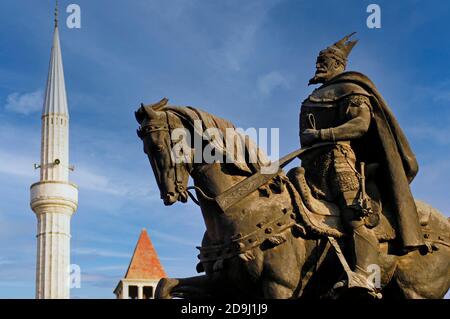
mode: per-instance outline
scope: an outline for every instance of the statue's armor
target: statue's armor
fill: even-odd
[[[378,264],[378,241],[372,229],[366,228],[361,208],[358,204],[358,196],[360,196],[360,181],[355,152],[352,148],[352,140],[347,136],[358,136],[350,133],[356,128],[345,124],[361,114],[353,108],[359,108],[365,105],[371,110],[369,94],[359,86],[351,83],[337,83],[316,89],[302,104],[300,115],[300,138],[303,146],[307,146],[302,139],[302,132],[307,129],[320,130],[319,142],[335,141],[336,144],[308,152],[302,159],[302,165],[305,169],[305,177],[313,193],[316,197],[337,203],[341,207],[343,221],[352,236],[354,265],[353,269],[356,274],[361,274],[364,278],[368,278],[368,267],[372,264]],[[322,132],[328,132],[326,139],[322,136]]]
[[[339,83],[316,89],[312,93],[304,102],[303,100],[300,116],[300,132],[310,127],[308,118],[308,114],[313,114],[316,120],[316,129],[321,129],[339,126],[343,124],[349,120],[347,113],[349,106],[358,106],[365,102],[370,106],[369,99],[368,101],[369,94],[358,85],[350,83]]]
[[[307,181],[316,197],[350,206],[358,193],[359,187],[359,181],[356,169],[356,156],[352,149],[350,140],[342,140],[336,135],[337,144],[329,147],[320,148],[307,154],[302,160],[302,165],[305,169]],[[310,96],[302,103],[300,117],[300,139],[304,130],[310,128],[318,130],[338,127],[352,119],[349,115],[349,107],[358,107],[364,104],[370,107],[369,94],[359,86],[349,83],[339,83],[314,90]]]

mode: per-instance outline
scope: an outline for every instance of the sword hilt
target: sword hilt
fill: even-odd
[[[359,204],[364,215],[368,215],[369,214],[371,210],[371,206],[366,192],[366,186],[365,179],[366,181],[365,172],[365,164],[364,162],[360,162],[360,173],[359,177],[360,183],[360,188]]]

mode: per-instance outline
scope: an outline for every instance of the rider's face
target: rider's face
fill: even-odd
[[[320,55],[317,59],[316,64],[316,75],[322,75],[326,74],[331,67],[331,59],[327,59],[321,56]]]
[[[312,84],[324,83],[342,71],[337,61],[332,58],[323,55],[319,55],[316,62],[316,71],[314,76],[309,83]]]

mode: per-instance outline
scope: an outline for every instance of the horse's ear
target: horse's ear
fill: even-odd
[[[160,111],[164,109],[167,105],[169,101],[165,96],[162,100],[157,103],[156,102],[153,106],[152,104],[152,109],[156,111]]]
[[[135,112],[137,121],[141,124],[145,117],[152,118],[157,118],[158,114],[157,113],[158,111],[162,111],[166,106],[168,102],[168,98],[163,98],[162,100],[154,104],[146,105],[145,106],[142,102],[140,108],[136,113]]]
[[[142,124],[142,123],[145,118],[145,111],[142,103],[141,106],[135,113],[135,117],[138,123],[141,124]]]
[[[153,118],[151,119],[157,118],[158,115],[157,114],[156,110],[154,110],[152,106],[147,105],[142,108],[148,118]]]

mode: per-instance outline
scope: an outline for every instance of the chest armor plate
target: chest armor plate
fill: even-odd
[[[332,104],[316,103],[306,100],[302,105],[300,115],[300,130],[301,132],[306,129],[311,128],[318,129],[316,130],[339,126],[347,121],[346,116],[346,111],[347,107],[344,106],[343,103],[336,102]]]
[[[353,95],[362,95],[369,96],[369,94],[358,85],[351,83],[339,83],[320,87],[312,92],[312,94],[302,103],[300,115],[300,132],[308,128],[322,129],[334,127],[344,124],[348,119],[346,115],[347,109],[349,105],[347,98]]]

